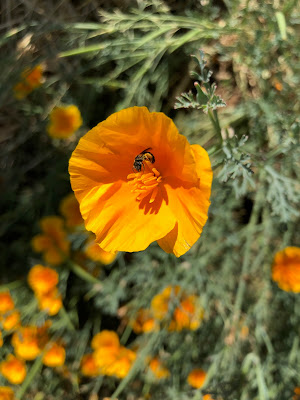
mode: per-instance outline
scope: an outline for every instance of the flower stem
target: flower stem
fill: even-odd
[[[219,138],[220,142],[221,145],[223,141],[223,138],[221,132],[221,127],[219,122],[218,115],[216,110],[210,111],[212,110],[208,110],[208,114],[211,121],[214,127],[216,133]]]
[[[101,281],[96,278],[82,268],[82,267],[70,260],[67,263],[68,266],[71,271],[80,278],[87,282],[92,283],[101,283]]]
[[[21,386],[16,394],[16,398],[18,399],[22,399],[23,396],[30,385],[32,381],[36,375],[39,371],[42,366],[42,356],[39,356],[35,361],[32,366],[25,380]]]

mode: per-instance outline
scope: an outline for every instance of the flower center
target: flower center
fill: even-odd
[[[133,185],[132,193],[137,193],[136,200],[141,201],[151,193],[149,204],[154,202],[158,192],[159,183],[162,181],[162,177],[156,168],[152,167],[152,164],[148,161],[144,161],[144,170],[136,173],[132,173],[127,176],[127,178],[129,181],[128,183]]]

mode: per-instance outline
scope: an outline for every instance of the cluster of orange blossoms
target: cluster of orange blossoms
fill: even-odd
[[[55,216],[49,216],[41,219],[40,222],[41,229],[43,233],[35,236],[32,240],[32,245],[33,249],[37,252],[42,252],[45,262],[54,265],[58,265],[62,263],[67,257],[69,255],[70,243],[67,239],[65,231],[63,227],[63,219],[59,217]]]
[[[274,258],[272,269],[272,278],[278,285],[281,289],[289,292],[300,293],[300,247],[287,247],[281,251],[277,252]]]
[[[82,120],[80,112],[77,106],[73,105],[68,105],[66,106],[55,107],[50,114],[50,122],[47,129],[48,133],[51,137],[61,139],[65,139],[69,138],[72,134],[76,132],[82,124]]]
[[[20,313],[15,307],[14,302],[9,292],[5,291],[0,293],[0,326],[3,330],[8,331],[13,331],[19,326],[20,322]],[[2,338],[1,329],[0,331],[0,348],[2,344]]]
[[[35,89],[41,86],[43,79],[42,75],[43,71],[43,69],[41,65],[39,65],[35,67],[30,69],[28,68],[23,71],[21,75],[21,81],[17,83],[14,87],[14,93],[16,98],[20,100],[27,96],[29,94]]]
[[[8,354],[4,360],[0,364],[0,373],[12,384],[21,384],[25,379],[27,371],[25,362],[33,360],[40,355],[43,354],[43,363],[50,367],[56,367],[64,364],[65,356],[65,350],[59,343],[50,341],[48,333],[48,329],[51,323],[47,322],[44,326],[39,327],[35,326],[21,326],[20,321],[20,313],[14,307],[14,303],[9,292],[0,292],[0,315],[2,328],[8,331],[8,334],[12,333],[11,342],[15,354]],[[48,275],[49,285],[45,280],[42,284],[33,279],[33,285],[39,286],[39,290],[46,290],[47,286],[51,286],[55,280],[55,277]],[[4,387],[0,387],[0,395],[7,396],[8,399],[13,398],[13,392],[10,388]],[[1,339],[1,346],[4,340]]]
[[[149,332],[159,329],[159,324],[168,321],[168,331],[180,331],[184,329],[194,330],[198,329],[202,321],[204,314],[204,310],[200,305],[200,301],[198,297],[194,295],[188,295],[182,291],[181,287],[177,285],[178,286],[168,286],[160,293],[153,297],[150,309],[140,309],[135,319],[131,323],[133,329],[136,333]]]
[[[13,390],[10,387],[6,386],[0,386],[0,400],[13,400],[15,399]]]
[[[85,355],[82,359],[81,364],[81,371],[83,375],[90,376],[104,375],[113,376],[120,378],[124,378],[128,373],[132,365],[136,358],[136,353],[133,351],[125,347],[120,345],[118,336],[114,331],[103,330],[94,336],[91,343],[91,347],[94,349],[93,353]]]
[[[34,292],[38,302],[40,310],[47,312],[51,316],[56,315],[62,306],[62,298],[57,286],[59,280],[58,273],[53,269],[39,264],[32,267],[28,275],[28,282],[30,286]]]

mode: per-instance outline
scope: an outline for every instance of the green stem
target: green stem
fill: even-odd
[[[251,265],[251,246],[253,242],[253,235],[255,232],[255,228],[257,221],[260,209],[261,209],[261,202],[263,195],[263,190],[260,188],[256,196],[254,206],[251,215],[249,223],[247,229],[248,232],[246,240],[245,247],[242,269],[240,276],[234,307],[233,318],[233,323],[238,323],[240,317],[244,294],[246,289],[246,282],[245,277],[248,272]]]
[[[66,321],[66,325],[71,329],[69,330],[75,331],[76,329],[69,316],[67,312],[63,306],[60,310],[61,317]]]
[[[30,385],[32,381],[36,375],[39,371],[42,366],[42,356],[39,356],[35,361],[32,366],[25,380],[21,386],[16,394],[16,398],[19,399],[21,399]]]
[[[94,277],[80,266],[72,261],[69,260],[67,263],[68,266],[71,271],[80,278],[89,283],[97,283],[101,284],[101,281]]]
[[[216,133],[219,138],[221,145],[223,142],[223,138],[221,132],[221,128],[218,117],[217,112],[216,110],[211,111],[210,109],[208,112],[208,114],[210,119],[214,127]]]

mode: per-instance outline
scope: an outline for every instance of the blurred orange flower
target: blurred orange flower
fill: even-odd
[[[90,376],[93,377],[99,375],[99,369],[96,364],[94,356],[94,354],[87,354],[82,357],[80,369],[82,374],[86,376]]]
[[[160,293],[153,297],[151,304],[151,310],[155,318],[161,321],[168,317],[171,319],[168,329],[171,331],[178,331],[185,329],[196,330],[200,325],[204,315],[203,308],[200,306],[198,297],[194,295],[187,295],[183,292],[181,290],[180,286],[168,286]],[[172,308],[173,311],[172,315],[169,314]],[[171,308],[173,303],[176,307]]]
[[[72,187],[80,204],[80,208],[87,230],[95,232],[97,243],[107,252],[126,251],[130,252],[143,250],[155,241],[168,253],[173,253],[178,257],[187,252],[200,236],[207,217],[212,177],[211,165],[206,151],[198,145],[190,145],[185,137],[179,134],[173,122],[162,113],[150,113],[146,107],[132,107],[113,114],[82,137],[70,160],[69,167]],[[135,173],[131,172],[135,163]]]
[[[14,400],[14,393],[12,389],[10,387],[6,386],[0,386],[0,400]]]
[[[58,290],[58,289],[55,288],[50,291],[46,293],[42,294],[37,294],[37,297],[40,310],[47,312],[50,316],[56,315],[62,307],[63,305],[62,301],[62,297]]]
[[[0,363],[0,371],[1,373],[10,383],[15,384],[19,384],[23,382],[25,378],[26,374],[26,367],[24,362],[13,355],[9,354],[6,359],[6,360]]]
[[[198,369],[193,369],[189,374],[187,380],[189,384],[193,387],[198,389],[202,387],[204,384],[206,377],[206,373],[203,369],[197,368]]]
[[[79,205],[78,201],[73,193],[71,193],[64,197],[60,203],[60,212],[63,216],[65,218],[66,224],[67,227],[72,228],[83,224],[83,220],[80,212]]]
[[[278,285],[282,290],[288,291],[296,293],[300,293],[300,248],[296,247],[286,247],[286,248],[276,253],[274,259],[272,269],[272,278]]]
[[[14,302],[8,290],[3,292],[0,292],[0,314],[4,314],[10,311],[14,308]]]
[[[130,322],[135,333],[140,334],[138,333],[143,333],[150,332],[158,328],[158,327],[155,320],[152,315],[151,311],[147,309],[140,309],[137,314],[136,318]]]
[[[99,262],[105,265],[109,265],[110,264],[116,259],[117,253],[112,253],[104,251],[95,241],[94,235],[88,239],[88,240],[85,246],[84,251],[85,255],[90,259],[94,261]]]
[[[66,237],[66,233],[63,228],[63,221],[61,218],[54,216],[48,216],[50,217],[45,217],[40,220],[40,224],[43,234],[36,235],[32,240],[32,244],[33,248],[36,252],[43,252],[43,255],[46,262],[55,265],[62,263],[69,253],[70,244]]]
[[[120,345],[118,336],[114,331],[104,330],[95,335],[92,340],[91,345],[91,347],[95,350],[103,347],[116,348],[118,349]]]
[[[37,87],[41,86],[43,80],[42,77],[43,69],[41,65],[37,65],[37,66],[31,69],[28,68],[23,71],[21,75],[21,81],[14,86],[14,93],[16,98],[18,99],[22,99],[32,92]]]
[[[66,353],[64,347],[60,345],[57,343],[49,343],[45,352],[43,356],[43,364],[49,367],[58,367],[63,365],[65,361]]]
[[[1,315],[0,317],[0,321],[4,330],[8,331],[16,329],[19,325],[20,321],[20,313],[18,310],[14,310],[10,312],[8,312],[1,320]]]
[[[2,333],[0,330],[0,347],[4,346],[3,345],[3,340]]]
[[[25,360],[32,360],[36,358],[41,352],[43,348],[48,341],[47,329],[49,325],[46,323],[43,327],[29,326],[22,327],[17,331],[13,334],[11,342],[14,348],[16,355],[21,358]]]
[[[149,364],[149,368],[153,374],[157,379],[164,379],[169,377],[170,376],[170,372],[169,371],[163,364],[159,359],[160,358],[156,357],[152,359]]]
[[[71,136],[82,124],[82,120],[80,112],[77,106],[72,105],[65,106],[55,107],[50,114],[50,122],[47,129],[49,135],[54,138],[65,139]]]
[[[133,363],[136,358],[136,353],[131,350],[124,347],[120,345],[119,351],[114,355],[114,359],[108,361],[106,358],[105,362],[99,360],[99,354],[97,351],[95,354],[96,363],[100,368],[101,373],[105,374],[109,376],[115,376],[121,379],[125,377],[128,373]]]
[[[292,399],[293,400],[300,400],[300,387],[296,387],[294,390],[294,395]]]
[[[39,264],[32,267],[28,275],[28,282],[33,291],[41,295],[46,293],[52,290],[58,283],[59,280],[58,273],[53,269]]]

